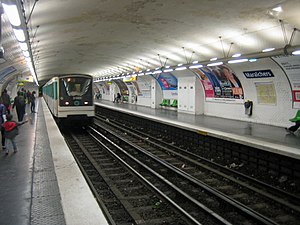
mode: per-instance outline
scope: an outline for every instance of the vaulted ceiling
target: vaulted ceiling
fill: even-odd
[[[23,2],[33,57],[38,81],[46,81],[56,74],[77,73],[90,74],[99,77],[137,70],[151,69],[165,65],[173,65],[195,61],[206,61],[213,57],[222,58],[230,57],[236,53],[246,54],[255,53],[260,53],[263,49],[271,47],[283,49],[288,43],[294,46],[300,45],[300,35],[298,30],[291,39],[294,28],[300,28],[300,0],[294,0],[246,0],[141,0],[28,0]],[[12,65],[22,74],[29,73],[22,52],[19,48],[6,15],[2,15],[2,45],[5,50],[5,62],[0,64],[1,70]],[[2,3],[10,3],[18,0],[2,0]],[[272,10],[281,5],[282,12]]]

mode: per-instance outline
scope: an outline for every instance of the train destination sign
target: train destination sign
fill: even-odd
[[[246,78],[263,78],[274,77],[274,76],[271,70],[260,70],[256,71],[247,71],[243,72]]]

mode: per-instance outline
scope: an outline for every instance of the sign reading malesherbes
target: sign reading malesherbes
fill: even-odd
[[[286,74],[290,82],[292,90],[293,100],[293,107],[296,108],[300,108],[300,57],[298,56],[278,56],[276,57],[272,57],[273,60],[279,64]]]
[[[247,71],[243,72],[246,78],[265,78],[274,77],[274,76],[271,70],[260,70],[256,71]]]

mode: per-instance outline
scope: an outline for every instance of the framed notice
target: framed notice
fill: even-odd
[[[276,101],[277,103],[275,88],[273,82],[256,82],[255,85],[256,86],[257,98],[258,104],[276,105]]]

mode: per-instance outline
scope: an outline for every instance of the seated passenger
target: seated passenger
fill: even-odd
[[[113,102],[117,102],[117,103],[121,102],[121,98],[122,98],[120,93],[117,93],[117,95],[114,100]]]
[[[285,128],[288,133],[294,134],[294,132],[296,132],[300,126],[300,121],[296,121],[295,123],[296,124],[288,128]]]

